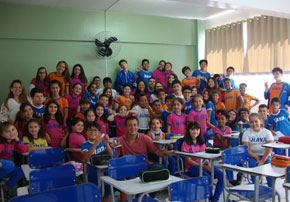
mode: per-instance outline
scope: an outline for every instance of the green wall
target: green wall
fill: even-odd
[[[31,78],[35,76],[37,68],[41,66],[45,66],[49,72],[55,71],[56,63],[60,60],[66,60],[71,68],[74,64],[79,63],[84,66],[89,82],[94,75],[105,76],[105,60],[96,57],[96,49],[94,42],[97,33],[104,31],[104,13],[100,11],[95,11],[65,8],[57,8],[34,6],[0,3],[0,68],[2,73],[0,75],[0,96],[1,102],[6,97],[10,82],[14,79],[21,79],[28,89]],[[120,53],[114,58],[108,60],[108,75],[114,79],[116,74],[119,70],[117,62],[123,58],[127,59],[130,70],[134,71],[143,58],[148,58],[151,62],[151,70],[153,71],[157,66],[159,60],[162,59],[172,62],[174,71],[181,77],[183,77],[180,69],[185,65],[196,67],[198,55],[197,40],[197,20],[189,20],[111,12],[107,12],[107,30],[114,32],[120,41],[121,49]]]

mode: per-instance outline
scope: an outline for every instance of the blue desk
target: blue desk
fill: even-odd
[[[79,202],[101,202],[101,200],[99,190],[97,186],[93,184],[81,184],[83,185],[78,185],[62,188],[49,191],[36,193],[34,194],[26,195],[14,198],[9,202],[47,202]]]

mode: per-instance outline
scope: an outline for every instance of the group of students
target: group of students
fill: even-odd
[[[63,61],[57,62],[56,71],[48,74],[45,67],[40,67],[37,71],[36,77],[31,80],[29,97],[27,95],[21,80],[15,80],[11,83],[8,95],[1,107],[0,118],[2,122],[0,129],[0,179],[10,177],[3,189],[8,192],[24,175],[20,167],[22,158],[16,154],[35,150],[59,147],[81,148],[82,153],[74,153],[73,157],[77,162],[88,161],[92,155],[106,153],[113,155],[112,147],[117,145],[110,138],[118,137],[122,146],[118,154],[146,154],[147,160],[156,161],[156,156],[172,154],[161,152],[153,145],[152,140],[159,140],[167,138],[165,134],[184,134],[184,141],[180,149],[185,152],[196,152],[203,151],[213,138],[213,146],[224,150],[239,144],[222,136],[233,131],[242,131],[242,143],[249,146],[250,163],[251,167],[268,163],[270,159],[271,149],[265,149],[260,145],[273,141],[273,135],[279,132],[285,135],[290,127],[288,110],[289,105],[290,87],[288,83],[282,81],[283,71],[279,68],[274,68],[272,72],[276,82],[269,87],[265,82],[265,99],[269,99],[269,106],[263,104],[259,106],[259,113],[251,113],[251,109],[260,103],[259,99],[246,93],[248,84],[242,83],[237,87],[232,77],[235,71],[233,67],[227,67],[225,75],[211,75],[207,70],[208,60],[200,60],[200,68],[191,73],[191,67],[185,66],[181,70],[185,77],[181,82],[172,69],[172,64],[163,60],[159,62],[158,68],[153,72],[149,72],[150,64],[149,59],[144,59],[134,73],[128,70],[128,64],[126,60],[120,60],[119,65],[121,69],[115,80],[115,89],[111,78],[107,77],[102,80],[104,88],[100,88],[101,80],[100,76],[95,76],[89,86],[83,66],[79,64],[74,65],[70,76],[67,63]],[[192,158],[186,158],[185,170],[190,177],[198,176],[199,160]],[[212,201],[218,201],[224,184],[221,171],[215,167],[214,176],[219,179],[214,194],[211,198]],[[168,168],[171,174],[175,174],[175,157],[169,156],[169,163]],[[210,175],[211,167],[210,162],[204,161],[204,175]],[[232,173],[228,171],[228,180],[234,185],[239,183],[240,175],[235,181]],[[90,167],[89,180],[96,183],[96,172]],[[145,140],[140,143],[139,136]],[[14,162],[8,160],[13,156]],[[177,149],[170,145],[169,149]],[[128,138],[134,133],[134,138]],[[136,124],[130,125],[135,120]],[[268,184],[272,183],[269,178]],[[135,133],[137,124],[137,134]]]

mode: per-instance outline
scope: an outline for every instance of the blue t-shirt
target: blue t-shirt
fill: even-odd
[[[215,109],[214,104],[210,101],[208,101],[205,105],[206,110],[211,110],[211,112],[210,123],[215,126],[217,126],[217,120],[215,118]]]
[[[163,133],[164,132],[167,132],[167,120],[168,116],[173,112],[168,112],[167,110],[163,110],[161,114],[161,119],[164,123],[164,128],[162,128]]]
[[[140,81],[145,81],[145,82],[148,87],[148,82],[149,78],[151,78],[153,74],[153,73],[149,71],[145,71],[142,69],[137,73],[138,77],[137,81],[139,82]]]
[[[98,145],[93,153],[94,154],[104,154],[106,149],[106,148],[103,142],[100,142],[99,145]],[[82,153],[84,151],[88,151],[93,145],[93,143],[89,141],[84,142],[81,146],[81,149]]]
[[[200,89],[200,94],[202,94],[203,89],[206,88],[206,83],[203,78],[204,77],[208,80],[210,77],[211,76],[210,73],[206,72],[207,73],[204,73],[199,70],[195,70],[192,75],[193,76],[197,77],[198,76],[200,75],[200,87],[199,91]]]
[[[280,109],[280,110],[277,114],[273,114],[273,113],[269,116],[266,122],[266,128],[269,129],[272,124],[273,129],[275,132],[279,131],[285,135],[286,136],[290,136],[288,134],[290,130],[290,123],[288,119],[289,115],[290,114],[286,111],[282,109]]]
[[[189,113],[193,107],[192,99],[192,97],[189,101],[185,102],[184,110],[185,114],[189,114]]]
[[[217,82],[219,86],[223,89],[226,89],[224,85],[224,81],[227,77],[223,74],[222,76],[223,78],[221,81],[219,77],[217,80]],[[230,78],[232,88],[239,90],[238,86],[237,86],[232,78]]]
[[[92,97],[90,92],[88,91],[86,91],[85,93],[84,91],[83,98],[88,98],[90,101],[90,109],[94,109],[94,107],[98,100],[98,97],[96,95],[93,97]]]
[[[45,110],[45,105],[40,106],[42,107],[37,107],[33,105],[32,106],[33,110],[35,111],[36,117],[36,118],[40,118],[38,119],[42,118]]]

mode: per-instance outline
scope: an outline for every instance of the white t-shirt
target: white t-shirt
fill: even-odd
[[[149,113],[148,109],[144,108],[142,108],[138,105],[132,108],[134,109],[131,110],[135,110],[139,112],[138,113],[137,117],[139,121],[139,129],[144,130],[150,129],[149,128],[149,123],[148,125],[149,117]]]
[[[263,128],[258,132],[255,132],[251,127],[244,132],[242,139],[242,142],[248,142],[250,146],[251,151],[257,155],[259,156],[263,156],[265,152],[265,148],[261,146],[264,144],[268,141],[274,140],[272,133],[267,129]]]

